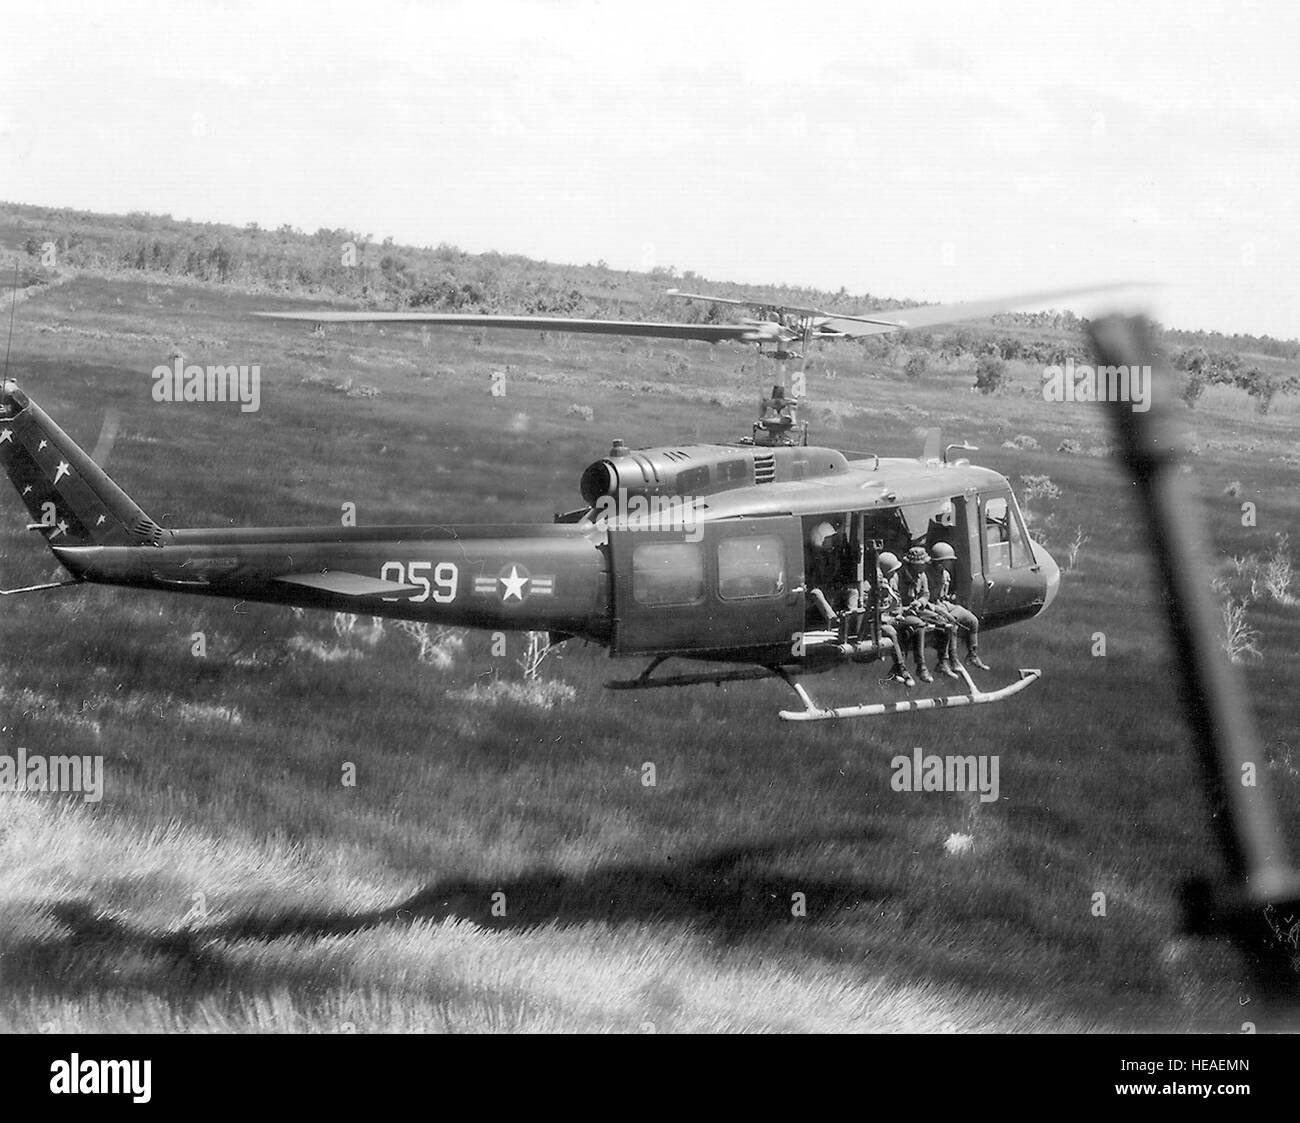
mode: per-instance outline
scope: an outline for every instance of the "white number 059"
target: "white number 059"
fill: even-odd
[[[382,597],[383,601],[409,600],[412,604],[432,599],[436,603],[450,603],[455,599],[458,576],[456,564],[449,562],[439,563],[435,569],[430,561],[406,563],[392,561],[382,565],[380,579],[420,587],[423,591],[409,597]],[[428,575],[431,568],[433,569],[432,582]]]

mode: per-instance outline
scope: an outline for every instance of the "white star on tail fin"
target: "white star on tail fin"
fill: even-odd
[[[7,442],[12,443],[12,429],[7,428],[0,431],[0,444]]]
[[[54,484],[57,485],[63,476],[70,474],[71,469],[67,461],[60,461],[57,467]]]

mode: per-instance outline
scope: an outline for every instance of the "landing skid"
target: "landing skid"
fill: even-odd
[[[1000,701],[1022,691],[1041,677],[1041,669],[1020,669],[1018,680],[994,691],[983,691],[973,681],[964,665],[957,664],[957,670],[969,689],[967,694],[894,701],[828,709],[820,707],[801,683],[785,667],[764,665],[707,672],[656,677],[653,672],[670,656],[658,656],[634,679],[609,681],[604,684],[608,689],[637,690],[755,680],[771,677],[779,678],[796,693],[805,709],[781,711],[779,716],[786,721],[816,721],[877,716],[887,714],[977,705]],[[819,673],[832,669],[833,664],[804,667],[802,673]]]
[[[885,714],[983,704],[1003,700],[1023,690],[1041,677],[1041,669],[1020,669],[1020,679],[998,690],[986,692],[977,687],[964,666],[959,666],[958,671],[970,689],[970,694],[877,703],[865,705],[824,709],[817,705],[802,685],[783,674],[782,676],[804,703],[805,709],[801,711],[781,711],[779,716],[786,721],[815,721],[877,716]]]

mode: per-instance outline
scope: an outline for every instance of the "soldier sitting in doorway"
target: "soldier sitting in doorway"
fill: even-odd
[[[838,526],[829,522],[822,522],[815,525],[809,535],[810,551],[806,585],[810,599],[814,602],[828,626],[835,627],[839,621],[839,611],[849,609],[849,594],[846,569],[847,558],[844,546],[844,537]],[[857,600],[855,584],[853,600]]]
[[[891,676],[909,686],[914,685],[914,681],[906,669],[904,653],[910,650],[918,653],[916,657],[917,676],[924,682],[932,682],[933,678],[924,661],[924,646],[928,625],[920,615],[908,609],[903,601],[900,586],[901,563],[893,553],[883,552],[878,556],[879,576],[877,587],[881,598],[882,620],[882,635],[892,634],[899,665]]]
[[[877,556],[874,595],[879,601],[881,611],[880,634],[884,644],[889,650],[894,664],[887,678],[908,687],[915,686],[915,681],[907,668],[903,658],[903,642],[900,638],[900,630],[908,627],[901,618],[901,603],[898,597],[895,576],[900,564],[893,554],[882,552]]]
[[[931,603],[926,569],[930,562],[930,556],[923,546],[916,546],[909,549],[903,560],[903,564],[898,580],[898,591],[905,611],[915,618],[919,618],[926,627],[933,627],[938,630],[937,645],[939,656],[938,668],[946,677],[957,678],[958,674],[952,666],[951,658],[955,648],[956,623],[945,613],[936,609]],[[934,680],[925,663],[925,632],[923,628],[913,640],[913,650],[917,666],[917,677],[926,683]]]
[[[966,661],[975,668],[986,671],[990,669],[979,656],[979,621],[976,615],[957,601],[952,589],[952,570],[956,560],[956,552],[948,542],[934,542],[931,553],[932,560],[931,603],[951,618],[964,637],[966,652]],[[950,662],[956,664],[956,652],[950,646]]]

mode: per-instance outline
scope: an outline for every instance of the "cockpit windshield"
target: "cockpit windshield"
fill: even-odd
[[[988,569],[1019,568],[1033,565],[1034,558],[1022,525],[1019,512],[1009,494],[986,497],[983,502],[983,526]]]

